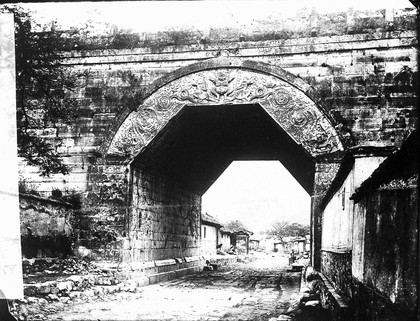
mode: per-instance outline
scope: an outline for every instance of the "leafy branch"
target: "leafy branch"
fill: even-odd
[[[274,223],[273,223],[270,229],[267,230],[266,233],[269,236],[271,236],[281,240],[285,237],[295,237],[299,236],[303,237],[311,232],[308,225],[305,225],[297,223],[290,223],[286,221],[278,221]]]
[[[57,173],[68,174],[70,170],[55,149],[62,143],[57,134],[59,124],[65,124],[73,122],[77,119],[78,101],[71,96],[76,90],[79,79],[83,75],[68,68],[62,64],[63,52],[65,48],[65,40],[61,33],[36,24],[29,13],[18,6],[12,5],[2,5],[0,9],[0,13],[13,13],[15,26],[16,76],[17,132],[18,150],[19,156],[25,159],[28,165],[37,166],[41,175],[47,176]],[[54,138],[45,129],[52,129],[56,133]],[[35,32],[35,27],[42,31]]]

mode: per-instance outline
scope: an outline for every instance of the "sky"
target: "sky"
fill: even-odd
[[[310,213],[310,197],[306,192],[279,161],[234,161],[202,197],[202,211],[207,213],[217,218],[223,223],[230,220],[240,220],[252,231],[256,233],[267,230],[273,222],[285,220],[291,222],[296,222],[309,225]]]
[[[38,20],[47,22],[56,19],[59,25],[64,29],[83,26],[89,20],[94,21],[96,31],[101,32],[101,26],[105,28],[107,24],[116,26],[120,29],[130,29],[140,32],[155,32],[173,28],[190,27],[200,30],[205,30],[211,27],[236,27],[251,28],[254,21],[271,17],[287,17],[294,16],[297,10],[309,10],[308,14],[314,7],[318,13],[343,12],[349,7],[364,10],[372,9],[413,7],[409,0],[353,0],[341,1],[319,0],[258,0],[237,1],[229,0],[227,1],[120,1],[98,2],[56,2],[20,4],[24,7],[37,13],[33,16]]]

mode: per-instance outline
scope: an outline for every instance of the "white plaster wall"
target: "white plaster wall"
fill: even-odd
[[[350,198],[351,196],[364,180],[366,180],[385,158],[383,157],[371,156],[373,157],[355,157],[354,165],[346,178],[338,190],[334,195],[326,207],[323,214],[322,231],[322,249],[328,249],[353,250],[355,247],[354,259],[360,263],[362,259],[362,255],[364,223],[359,220],[364,220],[363,214],[359,213],[354,218],[355,208],[354,202]],[[353,237],[356,237],[355,241],[353,243]]]
[[[322,232],[322,249],[351,249],[352,243],[352,235],[351,231],[352,225],[353,203],[349,198],[351,196],[353,189],[353,178],[354,166],[353,168],[341,186],[332,198],[324,210]]]
[[[352,234],[353,239],[352,246],[352,275],[360,281],[363,282],[364,258],[365,225],[366,219],[366,208],[354,203]],[[355,165],[354,180],[356,188],[360,186],[373,172],[383,161],[386,157],[371,157],[367,158],[355,158]]]
[[[223,250],[225,251],[229,249],[231,245],[231,240],[229,235],[223,234],[225,235],[222,235],[220,239],[219,244],[221,243],[223,244],[222,249]]]
[[[380,164],[384,161],[385,157],[380,157],[377,156],[373,157],[356,157],[355,160],[353,176],[354,176],[354,189],[358,188],[373,172]]]
[[[216,254],[217,238],[217,230],[215,227],[203,224],[201,226],[201,246],[202,254],[207,255],[211,255]],[[204,234],[204,230],[205,228],[206,232]]]

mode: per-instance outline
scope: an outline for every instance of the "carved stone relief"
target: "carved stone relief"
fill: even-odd
[[[326,193],[331,184],[335,177],[340,167],[341,163],[317,163],[316,166],[315,176],[314,189],[314,195],[320,195]]]
[[[336,132],[330,122],[317,107],[315,103],[302,92],[288,83],[276,77],[258,72],[236,68],[221,68],[219,69],[201,71],[178,79],[162,87],[144,100],[143,104],[130,114],[118,130],[111,143],[108,152],[110,154],[127,154],[134,156],[153,139],[156,135],[181,108],[188,105],[192,106],[225,105],[253,103],[259,103],[294,140],[314,156],[343,149]]]

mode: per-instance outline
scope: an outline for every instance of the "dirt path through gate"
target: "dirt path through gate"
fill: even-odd
[[[216,271],[204,272],[171,281],[145,287],[138,293],[121,293],[110,295],[98,301],[67,305],[62,306],[59,310],[51,309],[45,312],[48,320],[266,320],[278,316],[288,308],[291,294],[298,292],[300,273],[287,272],[287,262],[285,257],[277,255],[262,255],[260,259],[250,263],[239,263],[221,268]]]

